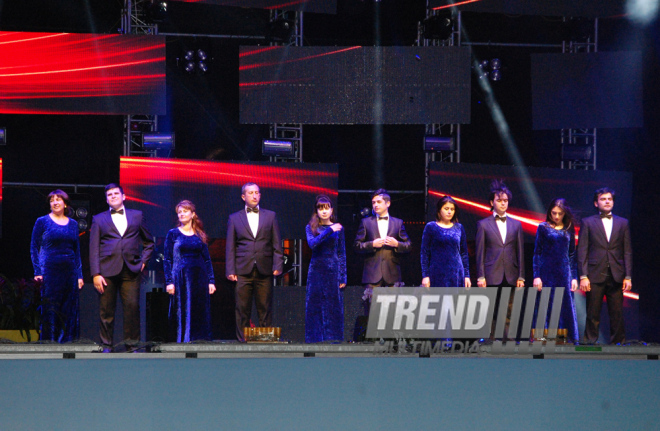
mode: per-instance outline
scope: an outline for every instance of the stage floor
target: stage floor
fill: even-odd
[[[136,359],[255,358],[311,358],[315,357],[338,358],[381,358],[385,357],[398,358],[495,358],[540,359],[641,360],[658,360],[660,353],[660,345],[589,345],[555,344],[551,342],[537,343],[522,342],[518,343],[504,343],[497,341],[490,343],[482,343],[476,340],[455,341],[451,343],[440,341],[407,341],[400,344],[397,340],[388,340],[377,343],[307,344],[279,343],[245,343],[229,342],[145,344],[134,352],[101,353],[101,347],[96,344],[50,344],[26,343],[0,344],[0,360],[65,359],[89,359],[96,360],[119,359]]]

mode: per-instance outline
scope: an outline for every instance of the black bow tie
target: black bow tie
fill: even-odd
[[[501,220],[502,222],[506,222],[506,218],[508,217],[504,216],[495,215],[495,220],[498,221],[496,220]]]
[[[378,220],[388,220],[388,216],[380,216],[379,215]]]
[[[606,218],[608,219],[612,219],[612,214],[600,214],[600,218],[602,219]]]
[[[259,211],[259,208],[257,207],[252,208],[248,207],[246,209],[247,213],[254,212],[252,213],[257,213],[258,215]]]
[[[111,212],[111,214],[119,214],[123,215],[124,213],[124,209],[120,209],[118,210],[112,209]]]

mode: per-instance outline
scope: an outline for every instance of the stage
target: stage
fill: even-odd
[[[47,344],[33,343],[22,343],[0,344],[0,360],[33,359],[82,359],[86,360],[111,359],[198,359],[309,358],[409,358],[430,359],[451,358],[510,359],[552,359],[611,360],[658,360],[660,353],[660,345],[631,344],[625,345],[588,345],[556,344],[552,341],[538,342],[510,342],[474,340],[447,341],[411,340],[382,340],[378,342],[327,344],[300,344],[283,342],[267,343],[240,343],[233,341],[219,341],[199,343],[143,343],[133,352],[101,353],[101,346],[94,343]]]
[[[660,413],[652,406],[660,404],[660,364],[657,360],[658,346],[600,346],[601,352],[580,351],[574,346],[557,346],[553,354],[538,355],[522,354],[437,354],[424,358],[417,354],[374,354],[374,344],[307,345],[215,343],[211,345],[187,345],[161,344],[149,353],[93,353],[97,345],[27,346],[0,346],[0,375],[3,430],[55,429],[259,429],[264,430],[329,429],[581,429],[657,429]]]

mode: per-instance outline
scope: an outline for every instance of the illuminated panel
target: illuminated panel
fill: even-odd
[[[491,181],[501,178],[511,191],[513,196],[509,204],[508,215],[522,223],[526,242],[531,243],[535,241],[536,228],[540,222],[545,221],[547,206],[555,198],[564,197],[578,219],[594,215],[593,194],[596,189],[607,186],[617,191],[617,197],[614,212],[629,219],[632,194],[632,174],[621,172],[569,170],[542,168],[527,168],[541,203],[541,208],[532,208],[533,197],[526,194],[522,186],[522,179],[515,167],[507,166],[467,164],[453,164],[434,162],[430,167],[428,220],[434,220],[437,200],[448,193],[456,200],[460,209],[460,221],[464,226],[469,239],[475,239],[477,221],[491,214],[488,198]]]
[[[207,4],[253,8],[269,9],[298,10],[308,12],[336,14],[337,10],[337,0],[173,0],[178,2],[189,3]]]
[[[0,113],[29,114],[165,114],[165,38],[156,36],[75,34],[57,33],[0,32]]]
[[[154,235],[162,237],[176,224],[174,208],[179,201],[186,199],[193,201],[197,207],[197,213],[204,222],[207,233],[213,238],[224,238],[226,234],[226,223],[230,214],[244,207],[241,197],[241,186],[249,181],[259,185],[262,192],[261,206],[277,212],[282,236],[286,238],[303,238],[305,226],[312,214],[316,195],[325,194],[336,201],[338,182],[337,165],[319,164],[250,163],[122,157],[120,161],[120,181],[131,207],[143,210]]]
[[[239,82],[240,122],[246,124],[294,123],[313,124],[383,124],[470,123],[470,51],[466,47],[365,47],[361,46],[341,47],[318,46],[300,47],[250,47],[239,48]]]
[[[2,216],[3,200],[2,191],[3,167],[3,163],[1,157],[0,160],[0,239],[2,236]]]

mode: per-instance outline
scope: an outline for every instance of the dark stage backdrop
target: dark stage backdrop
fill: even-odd
[[[165,98],[165,38],[156,36],[75,34],[60,33],[0,32],[0,56],[3,60],[3,66],[0,72],[0,113],[21,114],[152,114],[161,115],[166,113]]]
[[[2,187],[3,172],[2,165],[2,158],[0,158],[0,238],[2,238],[2,211],[3,209],[2,202],[3,204]]]
[[[241,47],[239,57],[240,123],[370,124],[470,123],[470,102],[471,76],[469,48],[451,47]]]
[[[278,9],[285,10],[294,10],[307,12],[311,12],[335,14],[337,11],[337,0],[298,0],[294,1],[284,0],[175,0],[175,1],[187,3],[202,3],[225,6],[235,6],[247,8],[260,8],[272,10]]]
[[[570,170],[543,168],[526,168],[529,178],[521,168],[510,166],[484,165],[463,163],[457,164],[434,162],[430,167],[429,202],[427,216],[428,220],[435,220],[437,200],[448,193],[457,201],[460,208],[460,222],[464,225],[468,239],[475,239],[477,221],[491,214],[488,200],[491,181],[502,178],[514,196],[510,199],[508,215],[522,222],[526,242],[533,243],[535,239],[536,229],[539,223],[545,220],[547,207],[555,197],[564,197],[576,216],[583,218],[597,213],[593,204],[593,196],[596,189],[606,186],[616,190],[614,213],[626,218],[630,218],[632,196],[632,174],[625,172]],[[531,188],[526,186],[525,177],[531,181]]]
[[[337,165],[328,164],[229,162],[200,161],[177,159],[161,159],[121,157],[120,162],[120,180],[131,208],[139,209],[144,212],[151,231],[156,237],[163,237],[176,224],[175,205],[185,198],[195,203],[199,217],[204,221],[207,234],[212,238],[225,238],[228,215],[245,207],[241,197],[241,186],[249,181],[259,185],[262,193],[261,207],[277,212],[282,238],[305,238],[304,228],[313,212],[316,194],[327,194],[336,204],[338,175]]]
[[[573,128],[621,128],[644,127],[643,113],[642,56],[641,50],[629,52],[602,52],[583,54],[531,54],[532,100],[533,130]]]

